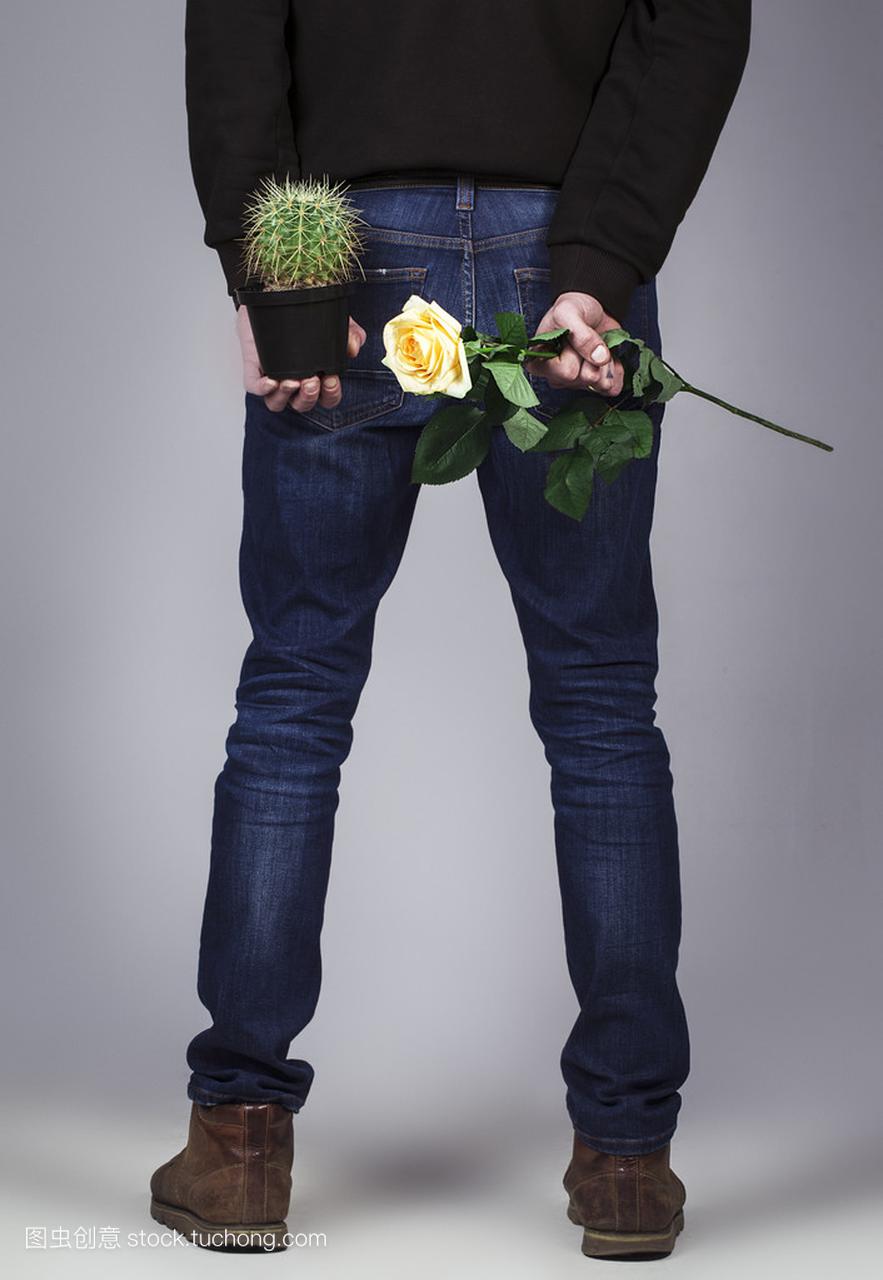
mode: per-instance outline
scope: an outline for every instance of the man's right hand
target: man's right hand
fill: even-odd
[[[246,391],[262,397],[268,409],[277,413],[289,406],[299,412],[308,412],[318,404],[325,408],[333,408],[340,402],[342,395],[341,379],[336,375],[308,377],[300,380],[285,380],[281,382],[265,376],[260,364],[246,306],[241,304],[236,313],[236,325],[241,347],[243,364],[243,384]],[[366,332],[354,319],[350,318],[347,348],[347,356],[352,359],[358,354],[367,337]]]
[[[577,292],[567,292],[560,295],[539,322],[538,333],[561,328],[570,329],[563,347],[558,357],[545,360],[536,359],[525,361],[524,367],[527,372],[546,379],[553,388],[568,390],[589,390],[612,398],[621,394],[624,380],[624,367],[613,355],[602,338],[605,331],[620,328],[619,322],[605,311],[600,301],[590,295]]]

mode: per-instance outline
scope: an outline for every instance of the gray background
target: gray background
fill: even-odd
[[[231,303],[203,232],[186,156],[181,2],[52,1],[7,7],[1,83],[4,162],[3,770],[4,806],[4,1254],[22,1273],[152,1269],[157,1249],[24,1252],[23,1225],[145,1228],[148,1173],[182,1145],[187,1114],[185,1043],[207,1020],[195,994],[197,938],[207,866],[212,794],[247,632],[236,583],[243,406]],[[749,67],[714,160],[659,280],[665,354],[698,384],[836,444],[828,456],[681,396],[668,411],[653,538],[662,648],[658,713],[672,753],[681,835],[684,930],[680,975],[694,1052],[672,1159],[688,1187],[688,1225],[670,1264],[686,1275],[774,1274],[790,1263],[808,1275],[871,1274],[877,1243],[870,1219],[879,1184],[881,705],[879,298],[881,21],[878,0],[769,0],[757,6]],[[525,662],[506,587],[490,547],[473,479],[422,493],[404,563],[378,614],[375,657],[344,775],[324,943],[325,981],[318,1014],[297,1045],[318,1070],[311,1100],[296,1122],[294,1229],[327,1232],[327,1247],[222,1263],[192,1248],[164,1249],[172,1267],[301,1268],[303,1275],[490,1275],[580,1274],[579,1231],[566,1223],[560,1181],[570,1142],[557,1056],[576,1011],[563,959],[546,763],[528,720]]]

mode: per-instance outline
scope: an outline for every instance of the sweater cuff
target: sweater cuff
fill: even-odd
[[[593,246],[581,243],[550,244],[551,288],[553,301],[562,293],[573,291],[587,294],[599,300],[606,312],[621,324],[625,322],[633,292],[642,282],[640,274],[628,263]]]
[[[233,296],[234,289],[238,287],[244,287],[247,279],[242,254],[242,245],[240,241],[232,240],[219,243],[215,247],[218,254],[227,284],[227,291],[238,311],[239,304]]]

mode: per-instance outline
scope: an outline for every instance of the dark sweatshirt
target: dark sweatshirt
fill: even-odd
[[[205,224],[204,242],[218,251],[230,293],[245,281],[241,256],[243,206],[263,175],[328,176],[336,181],[410,171],[491,175],[561,185],[548,236],[554,296],[571,289],[597,296],[609,314],[622,320],[634,287],[658,272],[701,182],[739,85],[750,45],[751,0],[187,0],[185,25],[186,97],[190,159]]]

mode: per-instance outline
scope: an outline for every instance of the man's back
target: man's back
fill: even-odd
[[[251,0],[187,0],[187,98],[193,171],[206,218],[206,243],[219,248],[231,291],[243,279],[233,242],[240,233],[242,202],[266,169],[349,180],[377,173],[432,170],[506,176],[562,186],[549,235],[555,292],[578,290],[600,298],[608,312],[624,314],[631,289],[657,272],[707,167],[744,69],[750,32],[750,0],[582,0],[508,0],[505,5],[486,0]]]

